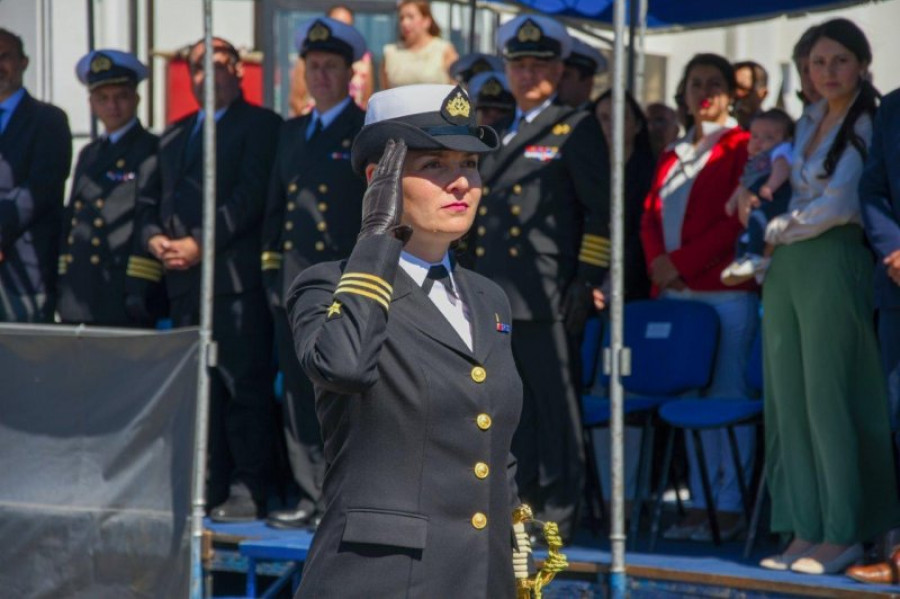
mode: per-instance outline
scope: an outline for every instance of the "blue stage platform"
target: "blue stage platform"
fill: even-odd
[[[793,597],[824,597],[842,599],[882,599],[886,597],[900,597],[900,587],[863,585],[843,576],[813,576],[763,570],[756,565],[761,556],[772,551],[771,546],[748,561],[740,559],[741,543],[727,543],[718,548],[709,544],[661,542],[658,553],[627,553],[626,560],[629,592],[631,598],[667,597],[705,597],[747,599],[769,599]],[[312,540],[312,533],[306,530],[282,531],[267,527],[262,521],[240,524],[218,524],[207,521],[206,525],[217,547],[212,563],[213,571],[247,572],[251,567],[258,574],[276,578],[285,586],[296,581],[292,563],[301,567]],[[609,569],[610,557],[606,540],[583,535],[578,538],[580,545],[567,546],[564,550],[572,567],[565,576],[554,581],[545,594],[545,599],[588,599],[605,597],[604,581]],[[258,586],[253,578],[254,593]],[[536,557],[541,558],[542,552],[536,552]],[[272,592],[271,597],[282,596]]]

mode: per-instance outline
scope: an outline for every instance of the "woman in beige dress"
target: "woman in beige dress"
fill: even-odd
[[[389,44],[384,47],[384,57],[381,70],[381,89],[387,89],[404,85],[427,83],[453,83],[448,71],[450,65],[459,57],[451,42],[440,39],[440,28],[432,17],[429,4],[426,0],[401,0],[398,5],[398,20],[400,40],[394,44]]]

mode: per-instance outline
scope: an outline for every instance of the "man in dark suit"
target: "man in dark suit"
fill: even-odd
[[[210,473],[207,496],[212,518],[219,521],[248,520],[263,514],[272,461],[274,426],[272,392],[272,325],[263,290],[259,265],[261,222],[281,119],[271,111],[246,103],[239,88],[244,67],[233,45],[216,37],[213,46],[215,70],[216,178],[215,247],[207,250],[215,253],[213,334],[218,346],[218,364],[211,373],[210,436]],[[204,116],[201,110],[174,123],[161,137],[155,180],[141,200],[142,243],[164,264],[172,319],[176,326],[196,326],[199,322],[203,225],[202,212],[203,172],[202,145]],[[194,96],[201,102],[206,78],[203,68],[205,45],[200,41],[191,48],[189,62]]]
[[[348,84],[353,75],[352,64],[366,53],[365,39],[354,27],[323,16],[303,25],[297,33],[297,48],[305,64],[306,85],[316,104],[311,114],[289,120],[283,125],[270,186],[263,229],[262,270],[274,318],[279,366],[284,375],[284,416],[288,454],[292,471],[300,492],[299,502],[290,509],[271,513],[267,521],[272,527],[287,528],[306,526],[322,510],[321,501],[325,464],[312,384],[299,367],[283,299],[293,280],[307,267],[322,262],[346,258],[353,249],[360,226],[362,198],[366,182],[351,169],[350,150],[353,139],[362,127],[365,115],[348,94]]]
[[[133,234],[135,208],[140,186],[147,175],[158,147],[158,138],[143,128],[135,114],[140,100],[136,85],[147,76],[148,69],[130,53],[107,49],[93,51],[84,56],[76,67],[77,76],[88,88],[92,113],[104,124],[105,134],[83,148],[76,163],[75,178],[70,200],[64,214],[58,274],[58,313],[62,322],[115,326],[135,326],[152,327],[167,311],[167,300],[162,282],[163,265],[142,248]]]
[[[29,63],[20,36],[0,27],[0,322],[50,322],[53,318],[60,224],[63,210],[64,185],[71,165],[72,139],[65,113],[58,108],[32,98],[22,84],[23,75]]]
[[[591,308],[591,289],[603,285],[609,264],[609,160],[600,125],[585,112],[553,102],[571,41],[565,28],[550,18],[529,15],[516,18],[500,27],[497,39],[507,61],[507,78],[517,106],[514,118],[496,124],[504,146],[483,159],[481,167],[485,195],[468,246],[474,254],[476,271],[499,283],[510,298],[514,322],[513,351],[525,385],[523,416],[512,447],[519,461],[518,480],[522,498],[533,506],[539,519],[558,522],[564,539],[575,531],[584,470],[579,398],[577,341]]]

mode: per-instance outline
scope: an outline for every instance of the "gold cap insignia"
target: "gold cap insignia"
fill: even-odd
[[[93,73],[98,73],[109,70],[113,67],[112,62],[107,56],[100,54],[96,55],[90,63],[90,68]]]
[[[461,91],[457,90],[453,97],[448,99],[445,104],[447,112],[451,117],[461,117],[468,118],[470,114],[470,104],[468,100]]]
[[[552,132],[555,135],[568,135],[571,131],[571,126],[566,123],[558,123],[553,127]]]
[[[491,78],[483,85],[481,90],[481,94],[487,96],[499,96],[503,90],[502,86],[498,80],[494,78]]]
[[[491,65],[484,59],[479,59],[473,63],[470,70],[473,76],[480,73],[485,72],[492,70]]]
[[[517,39],[521,42],[536,42],[541,40],[542,36],[542,31],[532,20],[527,19],[520,27],[517,33]]]
[[[331,36],[331,31],[323,22],[316,22],[310,30],[308,34],[308,40],[314,42],[327,41]]]

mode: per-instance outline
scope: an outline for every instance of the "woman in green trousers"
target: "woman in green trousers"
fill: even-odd
[[[808,109],[798,123],[791,180],[793,191],[789,212],[770,221],[765,238],[775,247],[763,290],[764,370],[765,374],[766,472],[772,499],[772,531],[794,535],[785,552],[762,560],[762,567],[816,574],[840,572],[863,557],[862,542],[898,524],[900,517],[891,448],[887,401],[873,324],[872,287],[873,257],[863,243],[857,188],[871,135],[878,94],[866,78],[872,52],[863,32],[849,20],[836,19],[817,26],[810,56],[810,76],[823,99]]]

